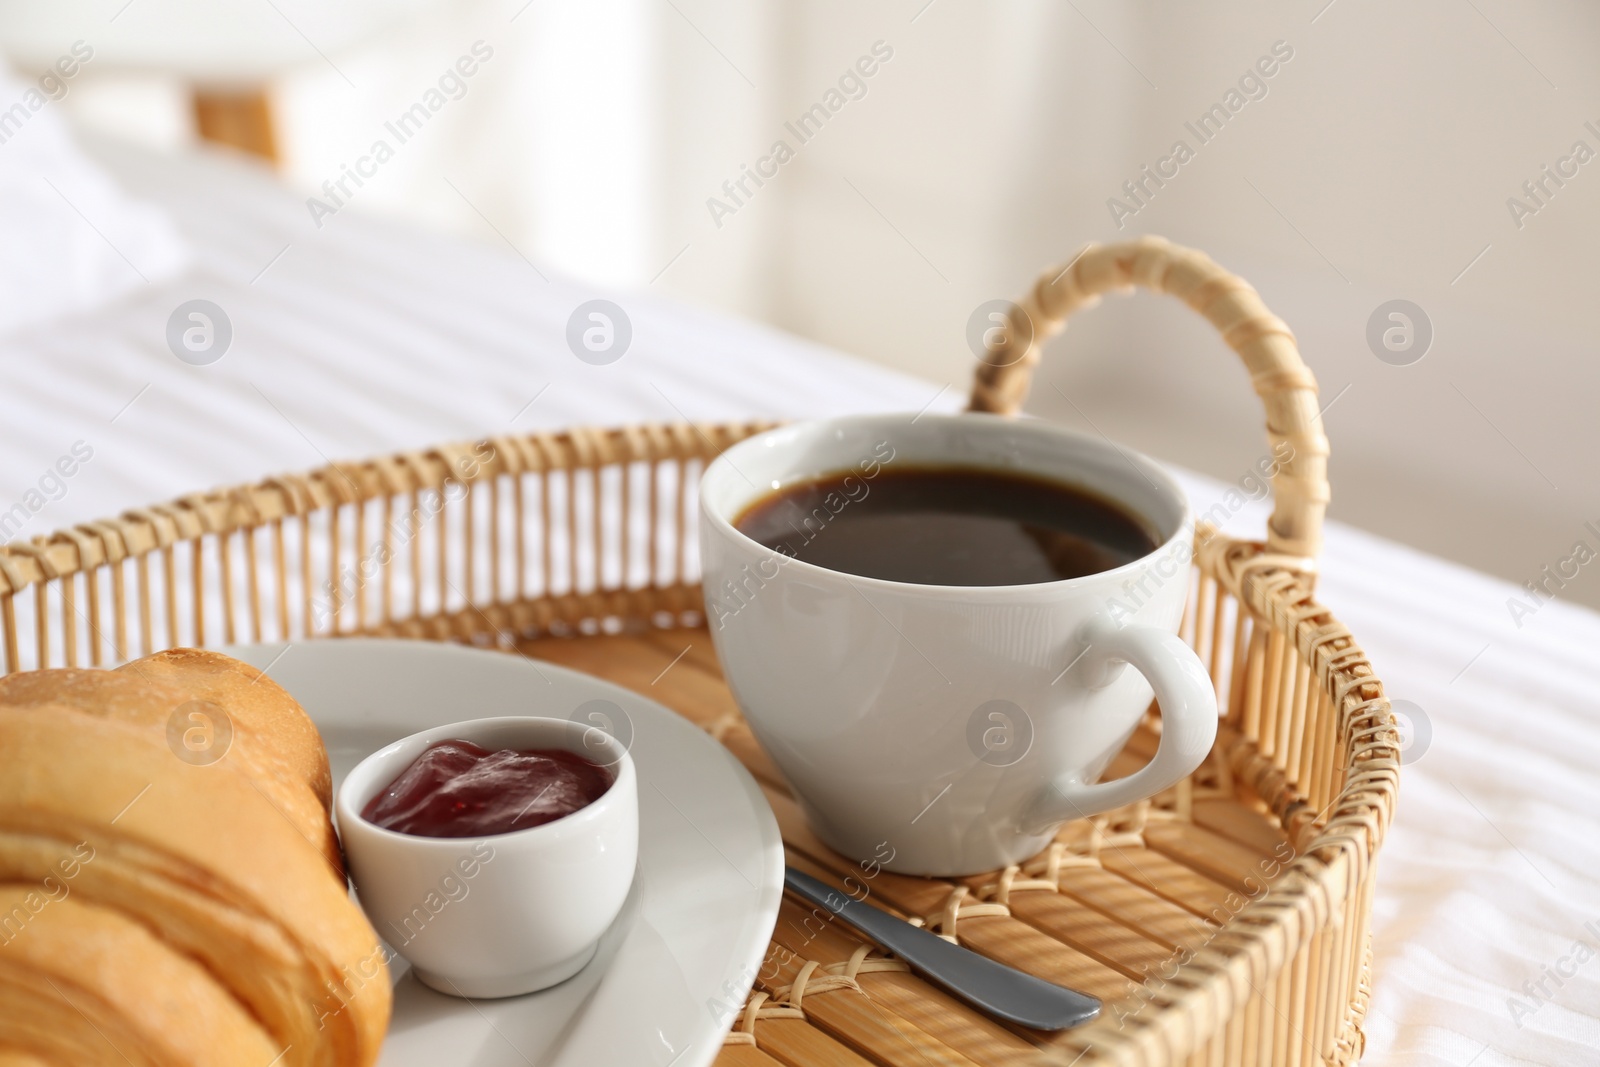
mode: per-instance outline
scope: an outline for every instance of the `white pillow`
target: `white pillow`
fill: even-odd
[[[0,335],[66,315],[83,314],[136,290],[174,276],[187,266],[191,255],[170,219],[156,206],[130,198],[74,142],[57,101],[71,90],[71,81],[50,73],[28,82],[0,64]]]

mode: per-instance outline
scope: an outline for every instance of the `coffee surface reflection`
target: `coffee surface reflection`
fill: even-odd
[[[904,583],[947,586],[994,586],[1031,584],[1073,578],[1113,569],[1151,553],[1159,543],[1146,524],[1116,503],[1079,488],[1051,480],[990,469],[903,466],[883,469],[869,480],[852,471],[791,483],[755,501],[736,518],[735,528],[769,548],[833,571]]]

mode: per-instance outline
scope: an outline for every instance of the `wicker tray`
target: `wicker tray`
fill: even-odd
[[[787,902],[749,1001],[707,1005],[732,1027],[718,1064],[980,1064],[1036,1057],[1057,1064],[1350,1064],[1361,1056],[1375,859],[1393,810],[1399,765],[1396,733],[1380,683],[1351,635],[1312,595],[1327,481],[1314,384],[1286,328],[1247,285],[1202,256],[1148,237],[1126,245],[1088,248],[1071,263],[1042,275],[980,365],[973,407],[1014,413],[1045,338],[1102,292],[1139,285],[1175,294],[1208,318],[1243,359],[1266,406],[1269,437],[1284,463],[1274,479],[1275,507],[1265,543],[1228,540],[1201,523],[1183,635],[1209,665],[1224,713],[1213,753],[1197,774],[1150,801],[1064,828],[1053,847],[1026,865],[956,882],[898,876],[837,857],[809,833],[779,774],[754,741],[724,685],[699,615],[691,488],[706,459],[767,424],[644,426],[508,437],[400,454],[193,496],[0,549],[0,612],[5,670],[115,662],[167,646],[371,634],[469,641],[558,661],[631,686],[675,708],[720,738],[765,785],[795,865],[837,885],[870,880],[874,900],[988,955],[1105,998],[1102,1018],[1061,1036],[1010,1029],[976,1014],[806,910]],[[1154,710],[1108,774],[1131,771],[1153,750],[1160,721]]]

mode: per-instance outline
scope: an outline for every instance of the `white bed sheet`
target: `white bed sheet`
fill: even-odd
[[[963,383],[928,382],[888,371],[763,327],[675,304],[652,293],[607,294],[541,274],[510,247],[461,243],[343,212],[317,231],[302,202],[257,168],[227,159],[163,159],[101,145],[96,151],[132,191],[169,208],[198,255],[196,267],[180,281],[151,286],[87,319],[38,329],[0,342],[0,515],[25,499],[43,502],[12,535],[30,535],[202,488],[421,444],[543,427],[959,407]],[[1375,984],[1366,1061],[1368,1065],[1600,1064],[1600,957],[1574,955],[1575,941],[1600,953],[1600,701],[1600,615],[1554,601],[1515,625],[1506,604],[1515,587],[1333,522],[1328,531],[1322,598],[1355,630],[1395,698],[1420,705],[1432,725],[1431,747],[1405,771],[1400,811],[1382,855],[1375,923]],[[611,366],[587,366],[565,347],[564,326],[572,307],[599,294],[617,300],[632,318],[635,336],[627,356]],[[188,367],[166,349],[165,322],[177,304],[199,297],[221,304],[234,325],[232,350],[213,366]],[[79,441],[93,452],[55,492],[27,495]],[[1179,472],[1200,511],[1222,498],[1220,482]],[[1237,514],[1232,527],[1259,532],[1262,506]]]

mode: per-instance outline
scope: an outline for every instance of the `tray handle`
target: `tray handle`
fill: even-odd
[[[1328,442],[1322,430],[1316,381],[1303,361],[1288,326],[1268,310],[1253,287],[1200,252],[1151,235],[1127,242],[1108,245],[1089,244],[1070,263],[1043,271],[1030,291],[1006,314],[1005,328],[987,331],[987,349],[976,371],[968,410],[1013,415],[1020,410],[1045,341],[1062,330],[1070,314],[1098,303],[1105,291],[1128,292],[1137,286],[1178,297],[1208,320],[1243,361],[1266,410],[1266,430],[1275,457],[1283,456],[1272,479],[1274,509],[1267,530],[1267,551],[1312,572],[1321,547],[1322,524],[1329,496],[1327,473]]]

